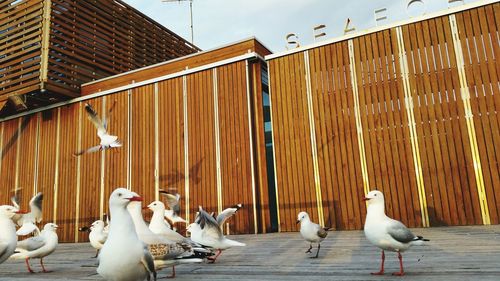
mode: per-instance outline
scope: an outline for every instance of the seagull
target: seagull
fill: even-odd
[[[105,230],[105,225],[104,221],[100,220],[96,220],[98,221],[93,222],[90,228],[89,239],[91,245],[95,250],[96,248],[96,254],[94,258],[98,256],[100,250],[103,246],[108,236],[108,231]]]
[[[420,236],[416,236],[403,224],[399,221],[390,218],[385,214],[384,199],[383,193],[377,190],[373,190],[366,195],[364,199],[368,203],[367,214],[364,227],[364,232],[367,239],[374,245],[382,249],[382,259],[380,271],[372,274],[373,275],[383,275],[384,273],[385,250],[390,251],[397,252],[400,265],[400,271],[392,274],[398,276],[403,276],[404,274],[402,257],[401,253],[405,251],[412,245],[420,245],[424,244],[424,241],[430,241]]]
[[[31,273],[34,273],[30,266],[29,261],[30,258],[40,258],[40,263],[43,271],[43,273],[52,272],[46,270],[43,263],[43,258],[49,255],[54,252],[58,244],[58,236],[55,230],[59,227],[53,223],[47,223],[44,227],[40,234],[40,235],[26,239],[17,243],[16,253],[11,256],[14,259],[24,259],[26,263],[28,271]]]
[[[150,204],[146,207],[153,211],[153,215],[149,225],[149,229],[154,233],[163,236],[172,241],[177,242],[184,242],[186,238],[177,232],[171,229],[164,219],[165,211],[165,205],[160,201],[155,201]]]
[[[236,214],[237,211],[243,207],[244,206],[240,203],[239,203],[223,210],[222,212],[215,217],[212,213],[212,215],[216,220],[218,224],[222,231],[222,228],[225,222],[231,217]]]
[[[300,212],[298,215],[297,225],[299,223],[301,224],[300,231],[301,235],[306,241],[310,242],[310,246],[306,253],[311,253],[312,243],[316,243],[318,244],[316,256],[310,258],[317,258],[320,250],[320,244],[326,237],[328,233],[328,228],[324,228],[317,224],[311,221],[309,215],[305,212]]]
[[[108,238],[101,250],[98,259],[99,265],[97,269],[98,273],[107,280],[116,281],[136,281],[151,280],[151,274],[153,275],[153,279],[156,280],[156,273],[152,255],[138,237],[130,214],[127,210],[127,205],[132,202],[143,200],[137,193],[132,192],[124,188],[117,188],[111,193],[109,201],[110,214],[112,218],[109,231]]]
[[[175,278],[175,265],[187,263],[195,263],[202,262],[207,253],[210,254],[210,252],[206,250],[204,254],[202,249],[195,249],[199,252],[197,254],[189,243],[179,243],[171,240],[161,235],[152,232],[148,227],[142,216],[141,209],[141,202],[131,202],[127,208],[132,218],[136,232],[140,240],[145,244],[146,244],[154,259],[154,264],[157,271],[166,267],[172,266],[172,275],[167,278]]]
[[[217,255],[213,258],[208,258],[214,263],[216,259],[220,256],[221,252],[234,246],[246,246],[246,244],[242,243],[226,238],[223,234],[219,224],[215,218],[207,213],[200,205],[198,215],[194,223],[190,224],[186,230],[191,233],[191,239],[195,242],[200,244],[217,250]]]
[[[17,243],[17,237],[16,232],[15,225],[12,219],[19,211],[19,210],[12,206],[6,205],[2,205],[0,208],[0,264],[6,260],[14,253]]]
[[[176,222],[186,223],[187,221],[181,217],[179,216],[180,212],[180,206],[179,202],[180,198],[180,194],[173,194],[166,192],[168,191],[160,190],[160,194],[162,194],[167,200],[167,204],[170,209],[165,209],[164,214],[165,217],[173,224],[178,223]]]
[[[16,232],[18,236],[27,235],[35,231],[39,234],[39,230],[35,223],[40,223],[42,220],[42,206],[43,196],[42,192],[38,192],[30,201],[29,204],[30,208],[30,212],[28,213],[19,212],[19,215],[14,216],[13,221],[20,227]],[[12,195],[11,200],[15,208],[19,209],[19,200],[17,194],[13,196]]]
[[[94,125],[97,129],[97,134],[100,139],[100,144],[75,153],[74,152],[74,156],[79,156],[86,153],[90,153],[98,151],[122,146],[122,143],[119,141],[117,136],[111,135],[107,132],[107,119],[101,120],[95,111],[90,104],[86,103],[85,105],[85,109],[87,113],[89,119]]]

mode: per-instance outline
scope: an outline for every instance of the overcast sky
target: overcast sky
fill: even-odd
[[[374,11],[381,8],[386,8],[387,19],[378,25],[383,25],[410,17],[441,10],[445,10],[451,7],[478,1],[479,0],[466,0],[448,4],[448,0],[309,0],[193,0],[194,43],[203,50],[210,49],[254,36],[274,52],[278,52],[286,50],[285,36],[289,33],[296,33],[302,46],[313,43],[313,27],[323,23],[327,27],[323,29],[327,34],[321,40],[330,39],[342,35],[347,18],[351,19],[352,24],[357,31],[376,26]],[[181,36],[190,42],[189,0],[166,3],[161,0],[124,0],[124,1]],[[407,4],[412,1],[416,2],[407,8]]]

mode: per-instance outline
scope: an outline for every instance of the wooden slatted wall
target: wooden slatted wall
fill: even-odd
[[[359,229],[362,225],[361,214],[364,210],[364,205],[359,199],[363,193],[362,177],[356,176],[361,173],[360,168],[360,161],[354,112],[352,85],[349,73],[349,58],[347,42],[341,44],[327,46],[309,51],[314,118],[316,126],[316,135],[321,189],[324,195],[322,199],[325,216],[325,224],[337,229]],[[336,185],[339,188],[328,188]]]
[[[185,56],[197,52],[198,48],[120,0],[86,0],[82,1],[70,0],[9,0],[0,2],[0,107],[3,116],[11,115],[24,108],[15,108],[9,104],[4,108],[7,99],[12,96],[27,94],[23,98],[24,107],[31,109],[79,96],[81,84],[131,70]]]
[[[307,49],[270,56],[268,62],[271,81],[272,116],[280,226],[283,231],[298,230],[293,221],[299,211],[308,211],[314,220],[339,229],[361,229],[367,208],[359,201],[365,191],[377,188],[385,193],[387,214],[411,226],[464,225],[499,223],[499,154],[494,145],[500,141],[498,112],[500,91],[498,79],[499,67],[498,59],[500,47],[498,33],[500,4],[494,3],[354,37],[350,39],[321,45]]]
[[[9,0],[0,2],[0,96],[24,94],[39,88],[40,79],[41,31],[43,7],[43,0],[25,0],[23,1]]]
[[[296,229],[297,212],[294,210],[302,210],[308,212],[314,221],[318,221],[318,213],[314,185],[314,175],[311,148],[310,125],[308,119],[306,90],[304,69],[304,53],[298,53],[275,60],[269,61],[269,69],[271,80],[271,91],[274,144],[277,180],[281,227],[281,231],[292,231]]]
[[[193,221],[199,205],[212,213],[241,202],[245,207],[224,228],[230,233],[253,233],[259,229],[267,229],[254,216],[255,203],[253,198],[254,184],[251,159],[249,109],[249,98],[253,95],[260,95],[260,92],[247,93],[247,75],[253,67],[251,62],[247,68],[244,60],[234,63],[99,97],[48,110],[1,123],[2,159],[0,169],[2,192],[0,197],[2,204],[10,204],[10,197],[17,186],[23,208],[27,208],[29,199],[40,190],[45,196],[43,204],[44,214],[43,223],[54,221],[61,226],[60,242],[87,241],[87,234],[77,232],[78,227],[87,225],[100,218],[107,212],[109,195],[116,187],[127,187],[144,197],[144,206],[159,197],[155,188],[181,193],[182,217],[189,210],[189,220]],[[97,145],[99,141],[94,125],[88,119],[84,108],[86,103],[90,104],[100,116],[108,120],[108,129],[111,134],[118,135],[123,147],[74,157],[72,153]],[[184,226],[179,224],[178,229],[183,232]],[[219,162],[220,174],[216,173]],[[146,211],[146,218],[151,213]],[[219,136],[216,140],[217,129]]]
[[[107,1],[87,0],[83,1],[67,0],[52,0],[51,8],[52,14],[50,33],[52,37],[50,46],[47,87],[59,93],[79,93],[80,84],[130,70],[184,56],[199,50],[171,31],[148,18],[130,6],[120,1],[105,0]]]
[[[457,14],[457,24],[460,31],[460,38],[461,46],[464,51],[465,71],[468,89],[471,94],[471,103],[479,149],[479,156],[481,160],[491,223],[500,224],[500,149],[498,145],[500,141],[500,113],[500,90],[498,86],[500,78],[500,48],[499,44],[500,38],[499,32],[500,20],[500,4],[487,6]]]

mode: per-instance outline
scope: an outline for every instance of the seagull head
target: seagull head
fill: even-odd
[[[152,212],[158,211],[162,213],[165,211],[165,206],[163,202],[159,201],[153,201],[152,203],[147,206]]]
[[[47,223],[46,225],[45,223],[44,230],[49,231],[53,231],[55,232],[58,227],[58,225],[54,223]]]
[[[300,223],[305,220],[309,220],[310,219],[308,213],[303,211],[299,213],[298,216],[297,224]]]
[[[10,219],[11,218],[15,216],[16,214],[20,214],[24,213],[20,211],[16,208],[12,206],[8,205],[4,205],[0,206],[0,215],[5,216]]]
[[[104,229],[105,224],[104,223],[102,220],[96,220],[98,221],[93,222],[90,228],[92,229],[90,230]]]
[[[117,188],[111,193],[109,201],[109,205],[112,206],[116,206],[125,207],[132,201],[136,201],[141,202],[142,198],[136,193],[126,189],[127,188]]]
[[[363,199],[363,200],[368,202],[368,204],[379,203],[381,202],[383,205],[384,201],[384,197],[382,192],[377,190],[372,190],[374,191],[370,191]]]
[[[186,231],[192,234],[202,230],[199,224],[197,223],[192,223],[187,226]]]

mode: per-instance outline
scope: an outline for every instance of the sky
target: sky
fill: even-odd
[[[321,30],[327,34],[316,41],[320,41],[342,36],[348,17],[351,21],[350,26],[360,31],[377,26],[374,10],[386,8],[384,14],[388,18],[379,22],[379,26],[428,13],[444,10],[456,6],[478,1],[480,0],[465,0],[448,3],[449,0],[300,0],[193,0],[193,8],[194,44],[203,50],[211,49],[254,36],[274,53],[284,51],[288,48],[285,38],[287,34],[294,33],[298,38],[299,43],[303,46],[314,43],[313,27],[322,24],[327,26]],[[189,0],[166,2],[159,0],[123,0],[127,3],[189,41],[191,39]]]

